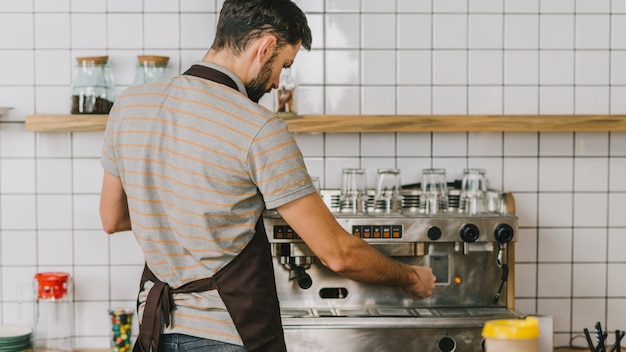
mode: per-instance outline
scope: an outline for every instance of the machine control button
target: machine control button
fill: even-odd
[[[363,227],[358,225],[353,225],[352,230],[352,234],[355,236],[362,238],[363,236]]]
[[[468,243],[475,242],[478,238],[480,233],[479,229],[476,225],[472,224],[464,224],[460,231],[460,236],[463,241]]]
[[[296,238],[296,234],[292,228],[288,226],[286,228],[286,234],[285,238],[290,239],[294,239]]]
[[[382,237],[385,238],[391,238],[391,226],[389,225],[383,225],[382,228]]]
[[[275,239],[284,239],[285,237],[285,227],[283,226],[274,226],[273,230]]]
[[[366,238],[371,238],[372,236],[372,227],[370,226],[365,226],[365,224],[362,228],[363,231],[362,232],[363,236],[361,237]]]
[[[433,241],[437,240],[441,238],[442,233],[440,228],[436,226],[433,226],[429,228],[427,234],[429,239],[433,240]]]
[[[500,242],[504,243],[509,242],[513,239],[514,235],[514,230],[510,225],[506,224],[500,224],[495,228],[494,232],[494,236],[497,241]]]
[[[373,225],[372,228],[372,237],[375,238],[382,238],[382,227],[379,225]]]
[[[393,225],[391,226],[392,236],[390,237],[395,238],[402,238],[402,225]]]
[[[452,352],[456,350],[456,343],[455,341],[452,337],[446,336],[439,341],[438,346],[439,350],[445,352]]]

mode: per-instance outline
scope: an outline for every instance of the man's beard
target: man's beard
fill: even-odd
[[[250,99],[256,103],[261,99],[263,95],[271,90],[271,87],[269,83],[271,79],[272,71],[271,67],[278,53],[274,52],[271,58],[264,64],[259,73],[257,77],[256,77],[245,85],[249,99]]]

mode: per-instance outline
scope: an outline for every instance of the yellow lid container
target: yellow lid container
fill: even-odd
[[[500,339],[532,339],[540,337],[540,332],[538,320],[534,317],[527,317],[524,319],[508,319],[487,321],[484,326],[482,332],[482,336],[485,338]]]

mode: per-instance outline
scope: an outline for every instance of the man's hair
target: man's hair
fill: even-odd
[[[245,50],[251,42],[266,34],[273,34],[277,39],[277,46],[280,48],[287,44],[294,45],[300,43],[307,50],[311,50],[312,35],[305,15],[297,5],[289,0],[225,0],[221,10],[217,26],[215,40],[211,48],[215,50],[230,48],[235,54],[239,54]]]

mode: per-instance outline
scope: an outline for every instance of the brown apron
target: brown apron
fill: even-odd
[[[170,313],[174,306],[172,294],[199,292],[216,289],[225,305],[248,352],[285,352],[286,348],[281,320],[270,247],[261,216],[256,224],[256,232],[251,241],[242,252],[212,277],[193,281],[174,289],[157,279],[146,264],[142,277],[140,287],[141,292],[146,281],[151,281],[155,284],[149,291],[137,340],[132,352],[157,352],[162,321],[169,327],[170,323]],[[200,65],[193,65],[185,74],[196,76],[223,84],[237,90],[237,86],[231,78],[219,71]]]

